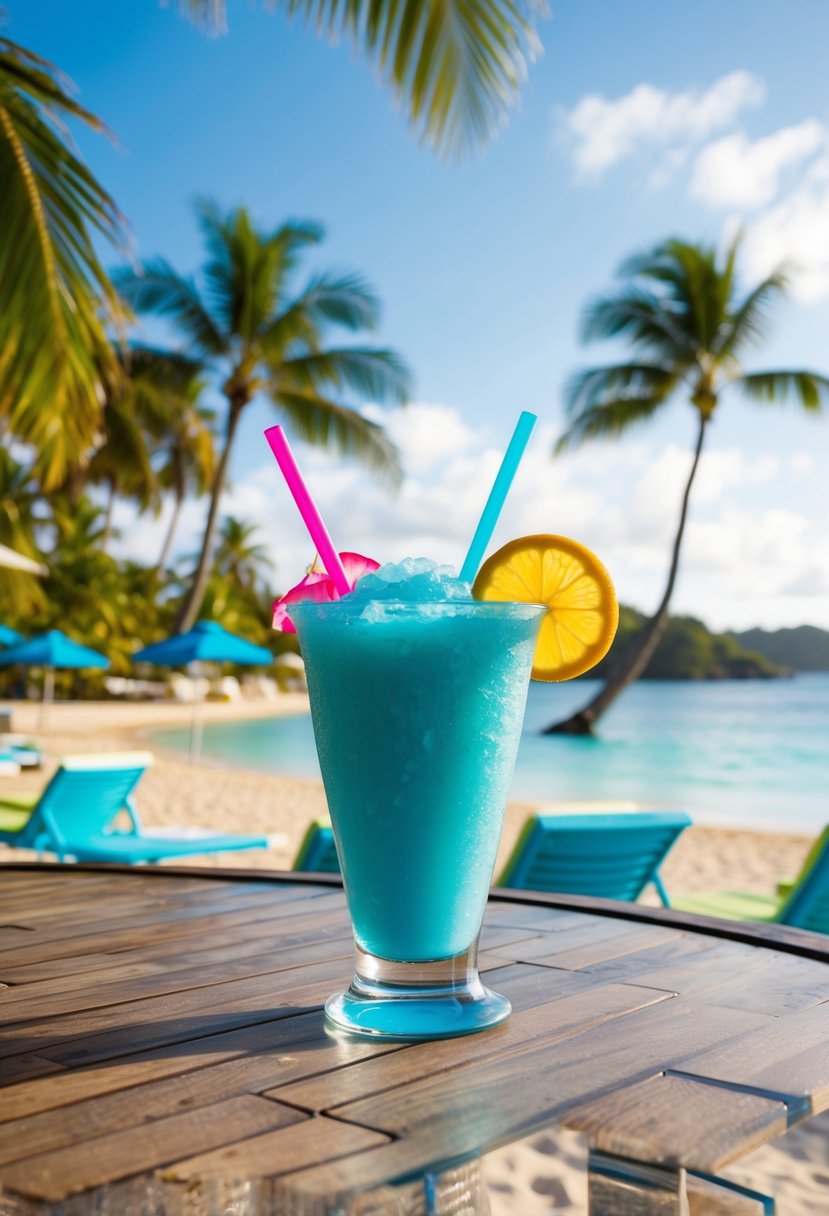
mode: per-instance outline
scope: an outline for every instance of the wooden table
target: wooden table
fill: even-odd
[[[237,1216],[450,1212],[461,1189],[467,1212],[489,1210],[474,1165],[485,1151],[551,1125],[580,1129],[591,1137],[591,1214],[687,1212],[688,1170],[711,1174],[829,1103],[829,947],[823,937],[782,929],[751,929],[633,906],[567,898],[494,893],[488,909],[481,959],[491,985],[511,998],[515,1011],[506,1025],[469,1038],[406,1046],[336,1039],[324,1030],[321,1002],[350,978],[351,940],[342,890],[324,880],[224,871],[20,865],[0,869],[0,1212],[106,1216],[233,1213]],[[742,1196],[734,1212],[769,1211]]]

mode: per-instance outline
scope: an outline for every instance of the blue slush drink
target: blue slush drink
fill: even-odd
[[[315,737],[357,945],[378,958],[413,962],[447,959],[469,949],[478,936],[493,872],[519,741],[536,638],[543,609],[526,603],[484,603],[473,600],[468,586],[421,558],[362,577],[353,593],[334,603],[304,603],[290,606],[305,662]]]

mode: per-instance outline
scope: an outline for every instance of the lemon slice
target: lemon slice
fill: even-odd
[[[577,542],[559,535],[542,534],[519,538],[509,542],[484,562],[473,584],[473,596],[480,600],[536,603],[546,605],[548,611],[542,622],[535,654],[532,679],[548,681],[563,681],[582,674],[601,660],[610,648],[618,623],[618,607],[614,587],[607,570],[591,551]]]

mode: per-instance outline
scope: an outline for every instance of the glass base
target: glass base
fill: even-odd
[[[506,1021],[512,1010],[508,999],[487,989],[481,981],[477,968],[477,941],[469,950],[452,958],[420,962],[405,962],[382,959],[357,947],[354,978],[348,989],[330,998],[324,1007],[328,1021],[333,1029],[368,1038],[405,1041],[431,1040],[473,1034]]]

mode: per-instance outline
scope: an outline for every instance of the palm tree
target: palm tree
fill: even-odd
[[[135,502],[142,513],[150,508],[159,509],[159,485],[151,464],[146,435],[142,427],[134,396],[128,381],[107,404],[104,414],[104,431],[100,444],[90,458],[86,475],[90,484],[103,484],[107,491],[102,547],[106,552],[112,535],[114,506],[117,497],[122,496]]]
[[[547,14],[547,0],[432,0],[427,4],[420,0],[351,0],[345,5],[336,0],[283,0],[279,6],[291,17],[298,16],[334,42],[346,39],[369,59],[388,83],[411,123],[430,144],[444,151],[462,152],[474,144],[481,144],[503,123],[504,113],[515,100],[526,73],[526,60],[534,58],[540,47],[535,28],[537,17]],[[226,6],[224,0],[180,0],[179,8],[199,24],[219,33],[226,29]]]
[[[156,569],[157,578],[163,575],[168,563],[183,504],[190,490],[198,497],[208,492],[216,472],[216,455],[214,437],[215,412],[200,402],[206,385],[203,363],[180,354],[135,345],[127,356],[131,389],[146,427],[155,444],[154,469],[158,490],[172,494],[173,508]]]
[[[189,630],[198,615],[208,578],[221,497],[239,424],[246,407],[259,393],[268,398],[307,442],[333,445],[342,454],[355,457],[381,473],[399,478],[398,455],[381,428],[336,398],[347,387],[376,400],[406,400],[411,377],[399,356],[393,350],[353,345],[325,346],[326,331],[334,324],[352,332],[375,329],[379,320],[379,302],[363,280],[354,274],[317,273],[297,294],[292,294],[292,278],[302,251],[322,240],[322,229],[310,222],[286,223],[268,233],[256,230],[246,209],[239,207],[223,217],[212,203],[201,203],[198,211],[208,253],[203,293],[195,281],[180,275],[163,258],[147,262],[140,274],[127,270],[117,278],[123,293],[137,311],[169,317],[189,343],[190,348],[220,380],[227,403],[224,444],[215,474],[199,561],[176,627]]]
[[[261,578],[270,572],[272,564],[265,547],[253,539],[259,528],[228,515],[223,519],[216,551],[214,568],[217,574],[253,593],[257,591]]]
[[[719,259],[716,250],[675,239],[667,240],[650,252],[632,258],[620,267],[621,286],[615,291],[588,304],[582,323],[582,340],[623,337],[631,341],[636,360],[577,372],[567,387],[566,398],[570,424],[557,443],[556,452],[596,437],[617,436],[656,414],[683,391],[695,413],[697,434],[692,462],[682,498],[665,589],[658,606],[594,698],[570,718],[547,728],[547,733],[586,734],[624,688],[644,671],[667,626],[692,488],[708,428],[724,393],[761,403],[783,404],[792,399],[808,412],[819,413],[829,392],[829,378],[807,370],[742,371],[740,355],[764,337],[769,309],[787,295],[788,279],[781,267],[740,298],[735,278],[739,236]]]
[[[70,466],[91,446],[100,422],[105,391],[117,377],[118,366],[106,332],[106,323],[119,317],[117,298],[93,245],[94,235],[121,246],[121,218],[113,201],[70,148],[65,120],[79,120],[95,131],[104,131],[103,124],[69,95],[67,82],[51,64],[5,38],[0,38],[0,343],[0,418],[7,418],[14,435],[37,448],[36,471],[46,491],[62,483]]]

